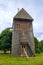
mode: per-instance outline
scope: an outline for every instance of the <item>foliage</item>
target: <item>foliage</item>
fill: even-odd
[[[35,37],[34,36],[35,47],[35,51],[36,53],[40,53],[41,51],[40,47],[41,49],[41,47],[39,42],[37,38]]]
[[[42,53],[43,51],[43,40],[41,40],[40,43],[41,49],[40,47]]]
[[[6,29],[3,31],[2,32],[0,36],[0,49],[4,51],[5,54],[7,50],[11,50],[11,46],[12,38],[12,31],[9,30],[11,29]]]

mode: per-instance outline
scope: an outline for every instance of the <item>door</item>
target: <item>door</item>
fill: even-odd
[[[25,43],[26,44],[22,43],[21,46],[21,56],[25,56],[28,57],[27,48],[27,44]]]

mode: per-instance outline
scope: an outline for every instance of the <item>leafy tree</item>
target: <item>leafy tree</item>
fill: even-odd
[[[1,49],[1,33],[0,35],[0,51]]]
[[[43,51],[43,40],[41,40],[40,43],[41,49],[40,47],[42,53]]]
[[[11,30],[7,28],[8,29],[4,29],[6,30],[2,31],[1,35],[0,44],[1,48],[0,46],[1,50],[3,50],[5,54],[7,50],[10,50],[11,52],[11,48],[12,38],[12,31]]]
[[[39,42],[37,38],[35,37],[34,36],[35,47],[35,51],[36,53],[40,53],[41,51],[40,47],[41,49],[41,47]]]

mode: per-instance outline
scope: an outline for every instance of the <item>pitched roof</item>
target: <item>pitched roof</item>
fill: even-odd
[[[33,19],[23,8],[15,15],[14,19],[22,19],[33,20]]]

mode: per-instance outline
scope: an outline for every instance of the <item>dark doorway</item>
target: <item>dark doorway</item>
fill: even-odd
[[[21,56],[28,56],[27,49],[27,42],[21,42]]]
[[[31,48],[27,42],[21,42],[21,56],[28,56],[26,57],[30,56],[29,57],[33,55],[32,49]]]

